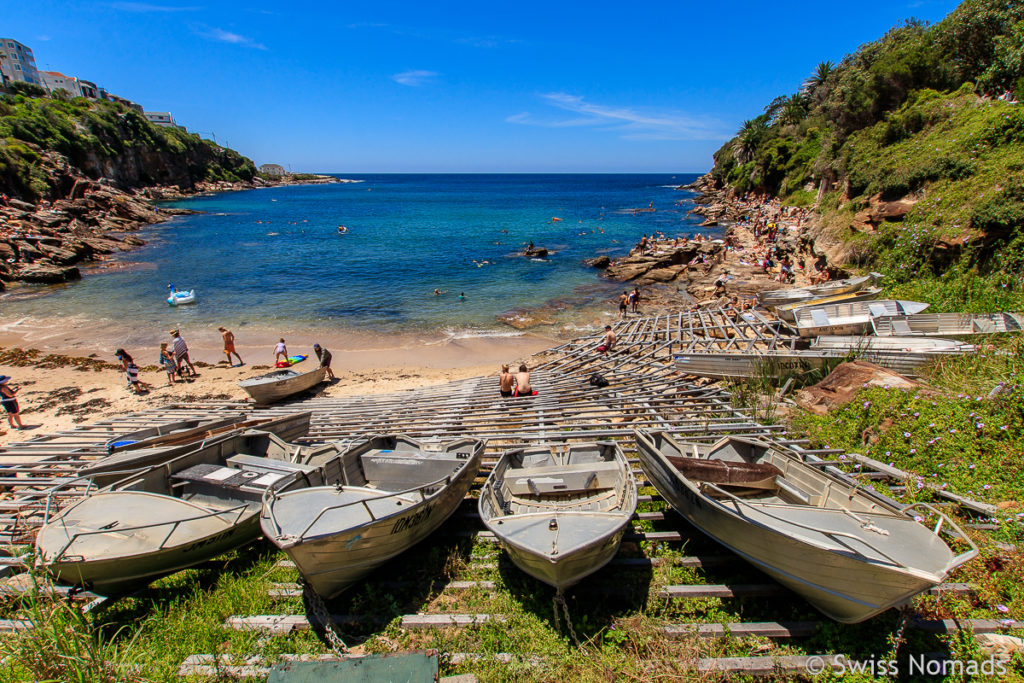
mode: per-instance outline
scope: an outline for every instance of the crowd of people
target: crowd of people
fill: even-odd
[[[749,193],[735,202],[744,211],[726,242],[726,250],[743,253],[739,262],[744,265],[757,265],[765,273],[785,284],[795,283],[798,274],[804,274],[811,284],[820,284],[832,278],[825,254],[817,250],[813,238],[803,229],[811,211],[807,208],[782,206],[778,198],[765,199]],[[735,236],[735,230],[746,230],[752,236],[753,244],[745,248]]]

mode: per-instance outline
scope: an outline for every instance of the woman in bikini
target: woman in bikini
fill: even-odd
[[[9,423],[12,429],[20,430],[24,428],[20,415],[20,407],[15,396],[20,388],[9,384],[11,377],[4,375],[0,375],[0,404],[6,412]]]

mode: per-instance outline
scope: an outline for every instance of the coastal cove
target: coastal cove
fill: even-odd
[[[699,230],[700,217],[689,217],[692,193],[675,189],[696,179],[692,174],[595,175],[342,175],[356,183],[276,187],[203,196],[162,204],[203,213],[177,217],[137,233],[148,244],[107,262],[103,271],[84,270],[82,281],[55,287],[13,287],[2,296],[2,318],[8,333],[19,327],[40,330],[58,320],[66,327],[129,329],[130,344],[159,340],[169,326],[204,330],[224,323],[243,335],[245,330],[349,332],[370,336],[413,335],[429,340],[520,334],[506,322],[523,310],[547,309],[558,312],[556,335],[595,323],[594,312],[578,313],[589,304],[609,313],[619,285],[604,280],[583,261],[598,255],[623,256],[645,233],[690,234]],[[198,304],[174,309],[164,303],[169,282],[181,289],[197,289]],[[547,259],[527,259],[520,254],[530,241],[551,251]],[[657,211],[633,211],[652,204]]]

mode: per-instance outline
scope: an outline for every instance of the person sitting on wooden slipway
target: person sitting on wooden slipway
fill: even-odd
[[[605,325],[605,331],[604,342],[595,349],[600,354],[604,354],[610,351],[614,346],[616,341],[616,337],[610,325]]]
[[[530,383],[530,372],[525,364],[519,365],[519,371],[516,375],[516,387],[513,396],[518,397],[522,397],[531,396],[536,394]]]
[[[513,392],[515,380],[515,376],[510,371],[509,365],[503,363],[499,377],[499,386],[500,396],[504,398],[513,396]]]

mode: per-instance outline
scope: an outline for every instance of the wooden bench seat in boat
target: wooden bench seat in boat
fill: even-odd
[[[401,491],[417,487],[440,480],[452,474],[467,461],[467,457],[461,457],[457,454],[433,454],[425,455],[412,452],[390,452],[372,451],[361,456],[360,460],[365,478],[372,487],[388,491]]]
[[[612,488],[620,484],[622,480],[622,469],[617,462],[592,462],[559,466],[537,467],[507,470],[505,474],[505,482],[509,492],[515,495],[528,495],[557,494],[581,491],[591,491]]]
[[[226,498],[250,499],[261,496],[265,490],[297,472],[303,473],[310,480],[310,486],[323,483],[317,467],[268,459],[269,458],[240,454],[226,460],[231,466],[224,466],[208,463],[200,463],[170,475],[171,487],[184,489],[183,496],[189,499],[220,500]]]

